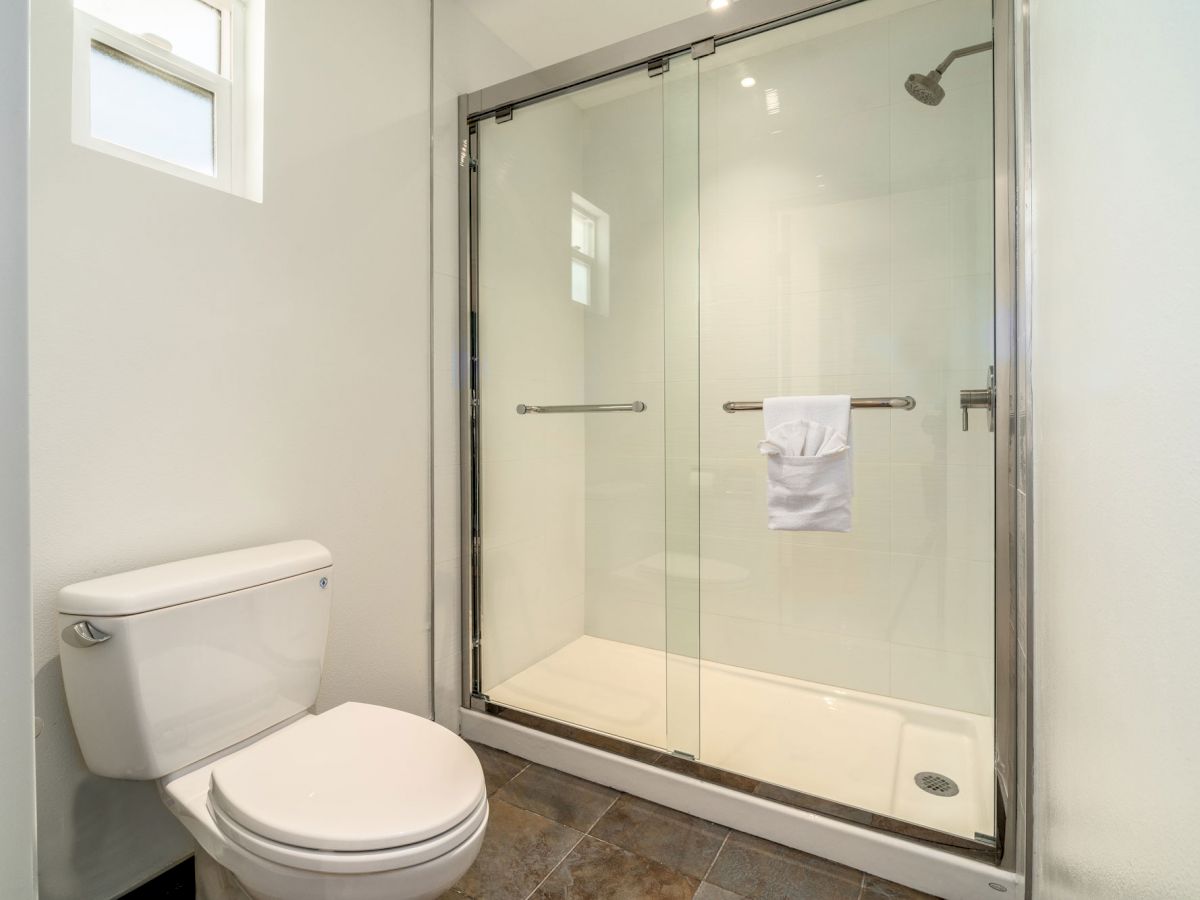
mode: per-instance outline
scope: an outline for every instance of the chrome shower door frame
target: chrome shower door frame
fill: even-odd
[[[655,754],[642,745],[495,704],[481,692],[480,571],[481,529],[481,447],[478,339],[479,290],[478,121],[493,117],[505,122],[517,109],[644,68],[653,69],[670,58],[689,53],[699,59],[722,45],[866,0],[744,0],[717,18],[703,14],[472,93],[459,96],[460,384],[461,483],[462,707],[508,717],[511,721],[703,780],[720,781],[721,771],[668,754]],[[782,802],[991,862],[1004,870],[1020,873],[1027,860],[1026,803],[1029,738],[1017,709],[1028,707],[1026,663],[1018,652],[1027,625],[1017,609],[1018,564],[1018,542],[1029,543],[1028,529],[1017,529],[1017,470],[1030,460],[1016,447],[1016,372],[1028,357],[1028,331],[1017,328],[1018,254],[1026,248],[1021,232],[1028,226],[1018,207],[1028,157],[1016,141],[1028,136],[1017,124],[1018,99],[1025,97],[1021,72],[1013,64],[1019,48],[1020,0],[993,0],[994,226],[996,417],[994,481],[995,503],[995,700],[994,704],[997,842],[958,840],[939,832],[878,815],[865,820],[861,809],[787,790]]]

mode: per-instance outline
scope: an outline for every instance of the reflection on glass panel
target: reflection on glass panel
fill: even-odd
[[[216,73],[220,73],[221,59],[221,11],[200,0],[75,0],[77,8],[131,34],[146,38],[158,46],[163,46],[175,55]]]
[[[590,304],[591,270],[588,264],[579,260],[572,260],[572,300],[585,306]]]
[[[950,400],[985,377],[992,361],[993,75],[990,53],[961,58],[943,81],[947,97],[937,108],[920,103],[904,89],[910,72],[924,73],[954,49],[987,41],[992,28],[990,0],[934,0],[917,4],[863,2],[740,40],[701,60],[701,211],[704,284],[699,303],[702,718],[700,760],[799,791],[964,837],[995,834],[992,718],[994,674],[993,440],[985,428],[963,432]],[[828,395],[914,395],[914,411],[853,411],[853,513],[848,533],[767,529],[768,480],[758,445],[765,427],[762,414],[721,412],[725,400]],[[956,796],[930,794],[915,778],[923,770],[956,782]]]
[[[480,687],[493,701],[660,748],[693,750],[669,734],[668,707],[682,693],[668,692],[664,444],[667,411],[664,348],[663,80],[640,72],[527,107],[506,124],[487,119],[478,124],[478,345],[480,500]],[[515,414],[516,404],[561,405],[627,404],[643,402],[642,412]],[[696,673],[692,666],[690,699],[694,721]]]
[[[93,137],[208,175],[215,175],[214,128],[214,97],[212,93],[147,65],[103,44],[93,41],[91,52],[91,132]]]

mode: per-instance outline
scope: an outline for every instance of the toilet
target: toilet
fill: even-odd
[[[60,591],[58,620],[63,678],[73,725],[87,766],[97,776],[157,782],[165,805],[196,841],[198,894],[206,900],[418,900],[439,897],[467,871],[480,850],[488,819],[487,796],[480,762],[463,739],[427,719],[389,708],[351,701],[318,714],[311,713],[320,681],[334,582],[331,553],[315,541],[294,541],[180,561],[75,584]]]

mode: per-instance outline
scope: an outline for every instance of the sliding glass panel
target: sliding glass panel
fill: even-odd
[[[664,79],[642,71],[517,110],[510,121],[478,123],[478,321],[482,543],[480,564],[481,690],[498,703],[668,750],[696,753],[697,667],[668,666],[668,638],[694,653],[697,617],[696,582],[679,576],[677,557],[667,548],[665,430],[668,419],[665,348],[664,195]],[[695,308],[695,179],[691,179],[692,277],[685,284],[673,275],[673,292],[688,292]],[[668,709],[682,697],[691,712],[669,722]]]
[[[974,410],[964,432],[958,404],[960,389],[986,389],[993,356],[992,55],[983,51],[957,59],[939,80],[945,96],[936,106],[917,101],[904,87],[910,72],[925,76],[955,49],[992,40],[988,0],[871,0],[727,45],[700,61],[700,405],[701,759],[707,763],[830,800],[970,838],[995,834],[993,759],[993,442],[985,409]],[[768,529],[768,465],[757,444],[765,437],[762,411],[724,412],[722,403],[785,396],[915,397],[916,409],[864,408],[850,412],[850,478],[838,482],[836,469],[821,481],[828,489],[853,491],[849,531],[819,531],[830,523],[792,521],[790,530]],[[800,488],[795,480],[778,486],[795,500]]]

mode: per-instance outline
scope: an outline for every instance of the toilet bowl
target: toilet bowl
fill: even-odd
[[[317,716],[307,715],[252,743],[158,782],[165,804],[213,860],[231,872],[249,896],[263,900],[306,900],[438,897],[465,873],[477,855],[486,828],[488,808],[482,772],[472,750],[457,736],[423,718],[383,707],[349,702]]]
[[[197,843],[198,896],[206,900],[417,900],[439,897],[467,871],[480,850],[489,816],[486,790],[480,762],[462,738],[426,719],[387,707],[349,702],[319,714],[310,711],[319,681],[332,584],[329,552],[314,542],[301,541],[179,562],[75,585],[60,591],[60,631],[64,679],[74,726],[90,770],[111,777],[158,781],[160,796]]]

